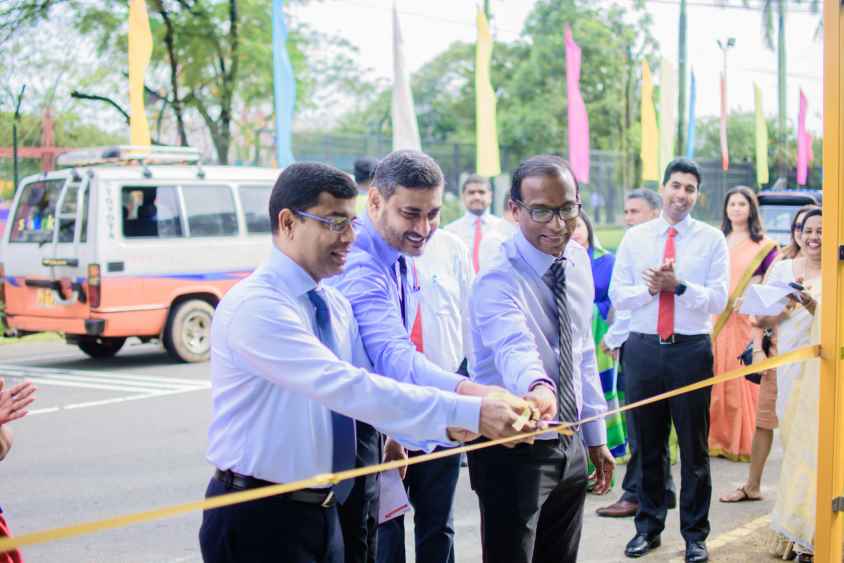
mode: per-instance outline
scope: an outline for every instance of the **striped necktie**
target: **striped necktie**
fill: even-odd
[[[543,279],[551,288],[554,299],[558,322],[559,342],[559,364],[557,388],[558,411],[559,419],[563,422],[575,422],[578,418],[578,409],[574,391],[572,347],[573,343],[571,321],[566,294],[566,282],[565,267],[566,259],[561,257],[553,262]],[[564,445],[568,446],[573,436],[561,435],[561,439]]]
[[[332,410],[331,414],[333,439],[332,458],[332,473],[355,468],[356,452],[355,420]],[[331,327],[330,311],[324,298],[317,289],[313,289],[308,292],[308,298],[315,307],[318,337],[323,344],[336,353],[335,341]],[[333,487],[338,502],[342,504],[348,497],[355,480],[347,479],[338,483]]]

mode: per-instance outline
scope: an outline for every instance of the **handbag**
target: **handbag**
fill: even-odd
[[[753,364],[753,359],[754,351],[753,340],[751,340],[743,352],[737,358],[741,365],[748,366]],[[761,343],[762,350],[766,357],[770,356],[772,344],[772,333],[769,328],[764,330]],[[745,375],[745,379],[757,385],[761,383],[761,379],[763,374],[759,372],[749,374]]]

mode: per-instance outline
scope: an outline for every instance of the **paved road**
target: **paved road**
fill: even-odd
[[[93,361],[63,343],[44,342],[0,347],[0,372],[16,380],[25,376],[39,385],[39,398],[32,415],[13,426],[17,443],[7,460],[0,464],[0,501],[15,532],[22,533],[138,511],[201,498],[211,470],[204,460],[206,429],[211,415],[207,365],[174,364],[154,345],[131,345],[110,361]],[[200,560],[196,537],[200,519],[198,513],[180,517],[28,548],[25,552],[27,563],[78,562],[191,562]],[[588,497],[580,561],[599,562],[623,561],[623,546],[632,535],[632,521],[597,519],[593,509],[618,495],[613,491],[608,498]],[[456,509],[457,559],[460,563],[480,561],[477,503],[464,470],[460,483]],[[771,501],[731,506],[712,503],[713,538],[752,522],[770,511]],[[713,470],[716,494],[742,482],[747,466],[714,459]],[[669,512],[669,528],[663,537],[664,547],[647,559],[661,562],[679,557],[681,545],[676,511]],[[779,468],[779,453],[776,448],[766,476],[771,486],[764,491],[770,498]],[[729,546],[717,552],[729,553]]]

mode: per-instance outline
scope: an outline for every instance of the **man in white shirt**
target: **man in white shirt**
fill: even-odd
[[[422,255],[414,259],[410,274],[421,289],[416,313],[411,332],[411,339],[418,350],[436,365],[450,372],[458,372],[468,355],[471,339],[468,315],[469,292],[474,278],[474,274],[465,245],[457,236],[442,229],[437,229],[429,240]],[[451,456],[423,464],[409,466],[403,479],[414,513],[416,562],[421,563],[445,563],[454,561],[453,505],[460,469],[460,456]],[[378,563],[405,563],[404,515],[387,521],[379,527],[377,558]],[[402,448],[390,439],[386,446],[389,457],[397,457],[395,451]],[[422,451],[409,451],[410,456],[421,455]],[[408,454],[400,451],[399,456]]]
[[[633,431],[632,415],[628,412],[624,414],[627,421],[627,432],[630,455],[622,484],[623,494],[620,499],[611,505],[596,509],[598,516],[618,518],[635,516],[639,506],[638,493],[641,476],[640,472],[641,468],[638,461],[639,451],[638,442]],[[661,212],[662,200],[656,192],[645,188],[630,191],[626,196],[624,206],[625,227],[630,228],[658,218]],[[600,344],[603,351],[614,356],[616,360],[623,361],[623,345],[629,335],[630,311],[616,311],[614,320]],[[667,504],[669,509],[676,508],[676,491],[670,469],[670,460],[667,454],[664,460],[665,467]],[[623,369],[619,369],[619,390],[624,391],[624,376]]]
[[[501,219],[496,226],[495,225],[483,239],[480,246],[479,255],[479,264],[484,265],[491,264],[495,258],[501,251],[503,243],[508,240],[519,230],[513,215],[508,202]]]
[[[626,400],[631,403],[711,377],[713,373],[713,355],[710,334],[712,317],[722,311],[726,304],[729,280],[727,245],[723,234],[713,227],[691,218],[690,214],[699,196],[700,170],[694,162],[681,158],[671,162],[666,169],[660,191],[663,201],[661,218],[633,227],[625,234],[618,252],[610,287],[610,297],[617,311],[631,311],[629,336],[625,344],[623,370],[625,374]],[[695,563],[709,560],[705,542],[710,530],[708,517],[711,495],[708,443],[710,387],[635,409],[632,418],[640,449],[641,478],[635,537],[626,545],[625,554],[629,557],[640,557],[659,546],[667,510],[664,457],[671,421],[676,428],[681,455],[682,482],[680,504],[681,531],[686,542],[685,561]]]
[[[457,235],[467,247],[476,274],[483,265],[480,258],[481,242],[502,220],[489,212],[492,201],[492,194],[491,187],[487,179],[481,176],[472,174],[464,182],[462,188],[462,201],[467,211],[465,215],[445,227],[449,231]]]

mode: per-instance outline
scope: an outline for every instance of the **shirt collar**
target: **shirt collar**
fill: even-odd
[[[687,214],[685,218],[680,222],[673,226],[681,237],[683,235],[691,228],[693,220],[690,214]],[[657,221],[658,230],[658,234],[662,235],[667,233],[668,229],[672,226],[665,218],[663,212],[656,221]]]
[[[318,285],[312,277],[297,263],[274,245],[267,265],[272,274],[283,280],[294,297],[299,297],[306,294],[309,291],[318,287]]]
[[[364,213],[361,223],[361,230],[366,237],[370,239],[372,252],[377,259],[388,266],[393,266],[399,257],[400,252],[388,244],[378,232],[368,214]]]
[[[475,214],[468,211],[465,213],[464,217],[469,223],[474,225],[475,221],[480,218],[482,224],[487,224],[490,214],[488,208],[484,213],[479,216]]]
[[[538,250],[525,238],[521,230],[518,230],[513,238],[517,250],[528,264],[534,271],[538,277],[542,278],[548,270],[555,259],[554,257]]]

